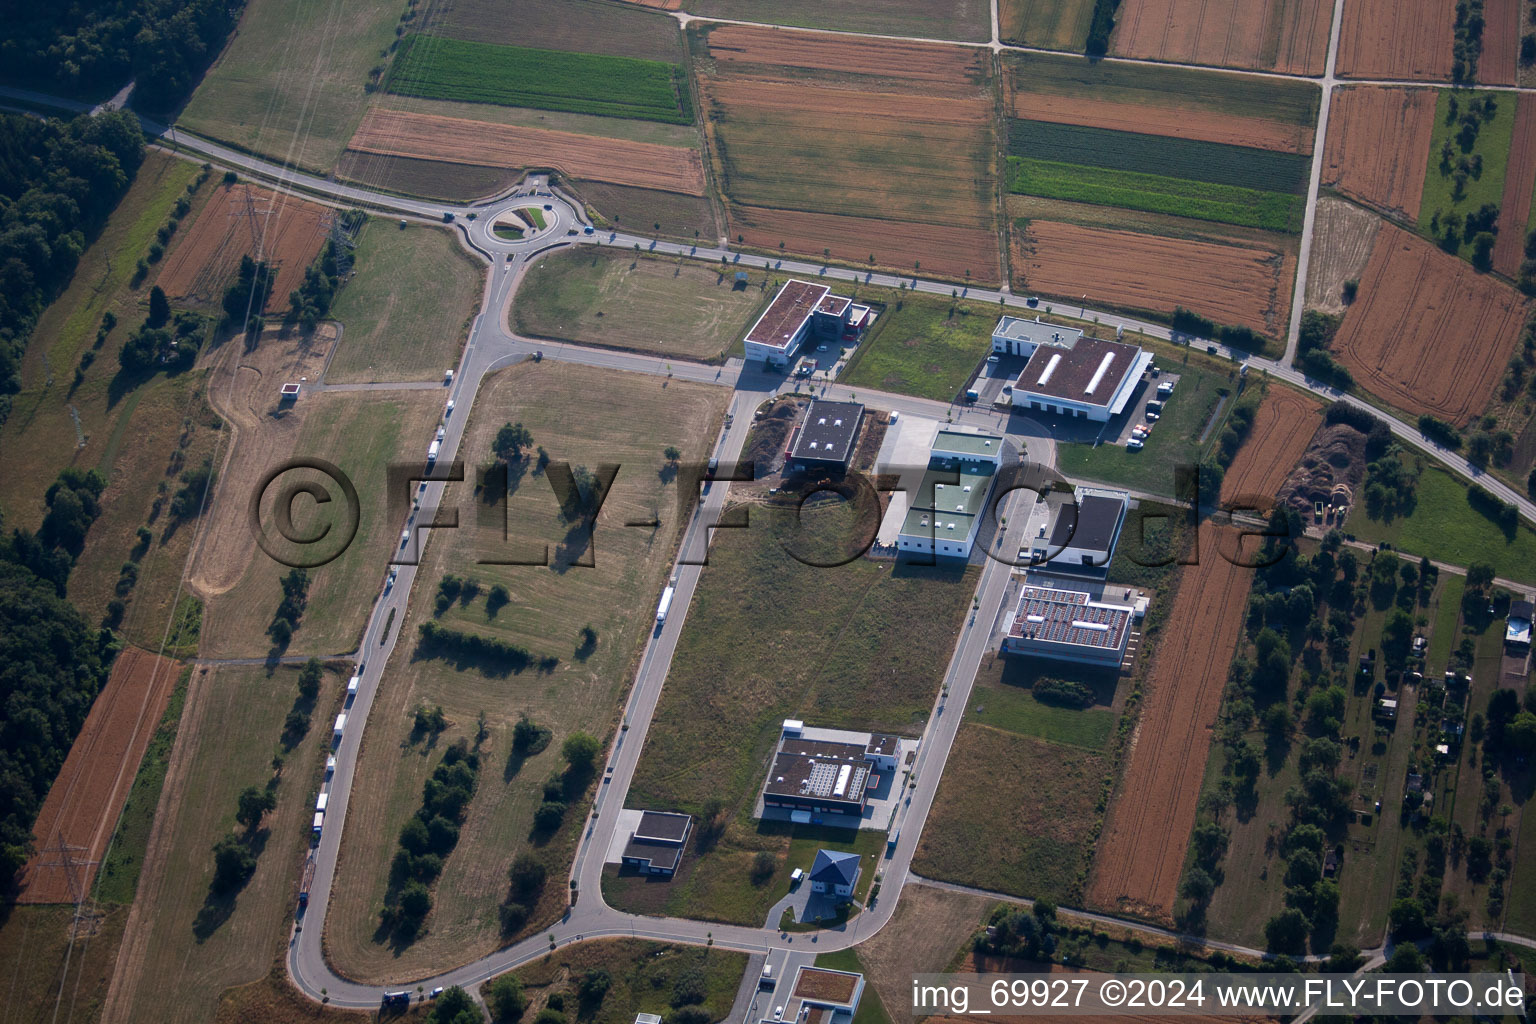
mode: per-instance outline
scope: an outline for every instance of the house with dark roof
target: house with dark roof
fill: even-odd
[[[859,854],[818,849],[809,876],[812,892],[825,895],[840,901],[851,901],[861,870],[861,859]]]
[[[865,412],[864,406],[858,403],[812,400],[794,438],[787,460],[797,468],[820,469],[846,469],[856,446]]]
[[[1076,572],[1102,576],[1111,561],[1129,505],[1127,492],[1089,487],[1077,488],[1076,501],[1061,507],[1047,536],[1042,536],[1031,539],[1031,561],[1054,571]]]
[[[642,813],[640,821],[622,853],[622,863],[649,874],[671,876],[680,862],[691,827],[691,815],[647,810]]]

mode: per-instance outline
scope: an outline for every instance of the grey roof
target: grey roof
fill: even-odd
[[[1113,543],[1125,503],[1123,499],[1112,498],[1101,495],[1091,495],[1074,504],[1062,506],[1052,530],[1049,547],[1058,550],[1069,546],[1080,549],[1107,552]]]
[[[670,812],[647,811],[642,812],[641,820],[634,833],[635,838],[640,839],[677,844],[684,841],[691,824],[691,817],[685,814]]]
[[[791,456],[797,459],[847,463],[856,440],[864,412],[864,406],[858,403],[813,400],[808,407]]]
[[[829,884],[852,885],[858,873],[860,857],[856,854],[847,852],[828,851],[824,849],[818,849],[810,874],[811,881]]]
[[[652,867],[675,870],[683,854],[683,847],[675,844],[653,842],[643,839],[633,838],[627,843],[622,856],[626,859],[635,859],[648,861]]]

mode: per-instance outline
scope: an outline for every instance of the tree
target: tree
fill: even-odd
[[[664,450],[663,454],[668,463],[676,464],[681,458],[681,451],[674,445],[668,445]]]
[[[588,1011],[602,1001],[611,987],[612,979],[608,971],[601,968],[595,968],[584,973],[577,985],[579,999]]]
[[[145,324],[153,328],[161,327],[170,321],[171,311],[167,297],[159,285],[154,285],[150,291],[148,305],[148,314]]]
[[[1300,954],[1305,952],[1307,935],[1311,932],[1311,923],[1301,911],[1295,908],[1287,908],[1270,919],[1265,926],[1267,948],[1273,952],[1292,954]]]
[[[1496,576],[1496,571],[1491,564],[1473,562],[1468,568],[1466,579],[1466,586],[1475,589],[1481,589],[1491,586]]]
[[[254,872],[257,858],[247,845],[234,835],[227,835],[214,846],[215,869],[212,884],[214,891],[223,894],[231,892],[245,884]]]
[[[494,1019],[500,1024],[504,1024],[518,1020],[526,1010],[527,1000],[521,983],[515,975],[509,972],[496,979],[491,988],[491,1006]]]
[[[520,459],[525,449],[534,445],[530,431],[520,422],[515,424],[508,422],[498,432],[492,445],[494,454],[503,461],[510,462]]]
[[[515,858],[509,872],[512,889],[517,895],[525,900],[539,891],[545,883],[547,874],[546,866],[530,853],[525,850]]]
[[[751,880],[754,885],[761,885],[767,882],[773,875],[777,866],[777,859],[770,851],[760,850],[754,857],[750,873]]]
[[[1392,903],[1389,913],[1389,920],[1393,937],[1402,940],[1413,940],[1428,934],[1427,918],[1423,907],[1417,900],[1410,898],[1399,898]]]
[[[1526,754],[1536,752],[1536,714],[1522,710],[1504,727],[1503,738],[1505,743],[1513,749]]]
[[[1214,893],[1215,885],[1214,881],[1206,871],[1197,866],[1192,866],[1186,874],[1180,888],[1180,896],[1202,905],[1208,902]]]
[[[568,737],[562,746],[562,755],[567,762],[571,772],[583,773],[591,770],[602,746],[595,737],[583,732],[575,732]]]
[[[236,820],[249,831],[254,831],[259,825],[264,815],[274,809],[276,801],[275,794],[271,789],[248,786],[239,795],[237,799],[238,806]]]
[[[430,892],[424,884],[418,881],[412,881],[402,888],[399,899],[399,909],[407,920],[418,923],[425,918],[432,908],[432,900]]]
[[[460,986],[455,985],[447,988],[438,996],[427,1019],[430,1024],[483,1024],[484,1016],[469,994]]]
[[[534,829],[540,833],[550,833],[556,831],[562,822],[567,807],[564,803],[556,801],[544,801],[536,811],[534,817]]]
[[[318,695],[320,684],[323,674],[323,666],[318,658],[311,657],[299,672],[298,679],[298,687],[301,695],[306,699],[312,700]]]

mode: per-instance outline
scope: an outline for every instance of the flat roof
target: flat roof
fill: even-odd
[[[773,795],[807,797],[847,803],[851,806],[862,806],[870,768],[862,745],[810,740],[792,736],[784,738],[771,768],[766,792]]]
[[[792,995],[801,999],[828,1002],[844,1006],[848,1005],[855,995],[861,975],[855,973],[803,966],[798,971]]]
[[[1068,349],[1044,345],[1036,350],[1017,379],[1016,388],[1031,394],[1089,405],[1108,407],[1122,383],[1133,370],[1141,351],[1138,346],[1096,339],[1084,336]]]
[[[865,409],[860,403],[813,400],[807,408],[791,454],[792,458],[825,461],[847,462],[851,456]]]
[[[1086,550],[1108,552],[1114,543],[1126,503],[1125,495],[1115,496],[1108,493],[1086,493],[1076,503],[1062,506],[1051,533],[1050,547],[1058,551],[1067,547]]]
[[[683,841],[691,824],[691,817],[686,814],[671,812],[660,812],[647,810],[642,813],[640,822],[634,833],[635,838],[676,844]]]
[[[983,510],[993,474],[987,466],[985,470],[962,463],[956,468],[930,467],[912,498],[901,532],[910,535],[962,538],[969,535],[972,524]]]
[[[1123,644],[1134,610],[1130,606],[1092,600],[1088,593],[1037,586],[1023,586],[1008,634],[1015,639],[1099,649],[1119,649]]]
[[[816,312],[837,316],[841,316],[850,304],[851,299],[833,294],[827,294],[816,307]]]
[[[648,860],[651,866],[674,870],[680,861],[683,851],[683,846],[669,843],[660,843],[638,838],[631,838],[624,848],[622,857]]]
[[[792,279],[785,284],[746,335],[746,341],[776,348],[785,348],[792,342],[813,311],[830,290],[828,286]]]
[[[1042,322],[1038,316],[1029,319],[1012,316],[1002,316],[993,330],[993,337],[1057,347],[1072,347],[1084,335],[1080,329]]]
[[[865,747],[866,755],[873,755],[895,756],[898,748],[899,737],[891,734],[873,733]]]
[[[936,434],[932,447],[932,455],[941,457],[950,453],[974,457],[1000,458],[1003,438],[995,434],[947,429],[940,429]]]

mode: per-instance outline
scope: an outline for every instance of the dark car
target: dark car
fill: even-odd
[[[542,208],[546,211],[552,211],[552,204],[544,204]]]
[[[1026,298],[1026,305],[1031,308],[1035,308],[1038,307],[1039,301],[1038,297],[1030,297]]]

